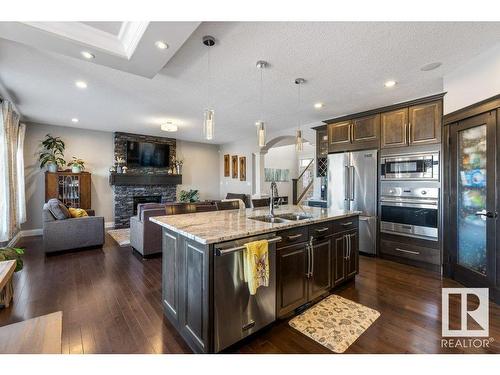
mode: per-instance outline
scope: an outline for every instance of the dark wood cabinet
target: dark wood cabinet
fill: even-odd
[[[388,148],[406,146],[408,145],[408,136],[407,132],[408,124],[408,108],[402,108],[394,111],[386,112],[381,114],[381,148]]]
[[[346,279],[349,279],[353,277],[358,273],[359,269],[359,260],[358,247],[359,239],[357,231],[353,231],[346,233],[346,236],[347,254],[345,262],[346,262]]]
[[[342,234],[334,236],[331,240],[333,251],[332,263],[333,277],[333,286],[339,285],[346,280],[346,264],[345,260],[346,254],[345,236]]]
[[[287,314],[297,308],[308,302],[308,281],[307,277],[308,269],[308,250],[306,241],[296,244],[281,248],[277,252],[277,273],[278,277],[277,292],[277,313],[279,317]]]
[[[316,171],[317,177],[327,177],[327,159],[329,150],[328,135],[327,127],[325,126],[316,131]]]
[[[380,114],[370,116],[352,119],[352,142],[356,149],[361,148],[378,148],[380,141]]]
[[[318,297],[328,292],[332,286],[332,270],[331,266],[332,250],[330,238],[326,238],[315,243],[313,242],[310,249],[311,253],[311,265],[309,285],[309,298],[310,300]]]
[[[348,150],[351,144],[351,120],[336,123],[328,124],[328,153],[343,151]]]
[[[358,217],[349,217],[279,232],[277,233],[283,240],[277,244],[277,315],[281,318],[292,312],[299,307],[329,293],[331,288],[353,278],[358,272]]]
[[[440,100],[436,102],[433,102],[409,107],[409,120],[408,124],[409,128],[408,130],[409,134],[408,140],[410,145],[426,144],[439,143],[441,140],[442,104]]]
[[[66,171],[52,173],[50,172],[45,172],[45,199],[46,203],[50,199],[57,198],[67,206],[76,208],[91,209],[91,174],[87,172],[75,173]]]
[[[351,231],[337,234],[331,239],[333,251],[332,267],[334,275],[333,276],[333,286],[336,286],[353,277],[358,273],[359,269],[358,234],[357,230],[353,230]]]
[[[328,150],[330,153],[335,152],[359,150],[371,148],[378,148],[380,144],[380,115],[378,114],[362,117],[336,123],[328,124]]]

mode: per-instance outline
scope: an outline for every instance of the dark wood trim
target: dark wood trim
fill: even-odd
[[[421,104],[442,99],[446,93],[445,92],[433,95],[404,102],[394,104],[365,111],[326,120],[322,121],[326,124],[353,119],[356,118],[368,116],[376,114],[383,112],[387,112],[407,107]],[[321,127],[320,126],[312,128],[316,130]]]
[[[165,174],[161,175],[145,174],[133,174],[127,173],[125,174],[111,173],[109,177],[109,181],[110,185],[175,185],[182,184],[182,175],[169,175]]]
[[[499,108],[500,108],[500,94],[494,96],[463,108],[445,115],[443,118],[445,125],[460,121],[473,116]]]

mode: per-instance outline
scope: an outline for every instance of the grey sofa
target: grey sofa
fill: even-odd
[[[89,247],[102,246],[104,243],[105,234],[104,229],[104,218],[94,216],[93,210],[86,210],[90,216],[78,218],[70,218],[62,220],[57,220],[48,209],[44,206],[42,215],[43,223],[43,240],[45,253],[49,253],[66,250]]]

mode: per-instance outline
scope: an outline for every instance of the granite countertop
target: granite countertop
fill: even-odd
[[[289,221],[281,223],[268,223],[251,219],[251,217],[267,215],[269,212],[268,208],[260,208],[241,210],[229,210],[151,217],[151,221],[191,239],[203,244],[211,244],[285,229],[307,225],[314,223],[358,215],[358,211],[336,210],[316,207],[287,205],[275,210],[275,215],[287,213],[299,213],[311,215],[311,218],[298,221]]]

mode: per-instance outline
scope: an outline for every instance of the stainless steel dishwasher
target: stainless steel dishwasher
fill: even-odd
[[[274,233],[259,236],[249,237],[216,245],[214,261],[214,339],[215,353],[222,350],[271,323],[276,319],[276,243],[282,239]],[[243,266],[243,256],[246,243],[267,238],[269,242],[269,254],[270,278],[268,287],[259,287],[254,296],[250,295],[248,286],[244,279]]]

